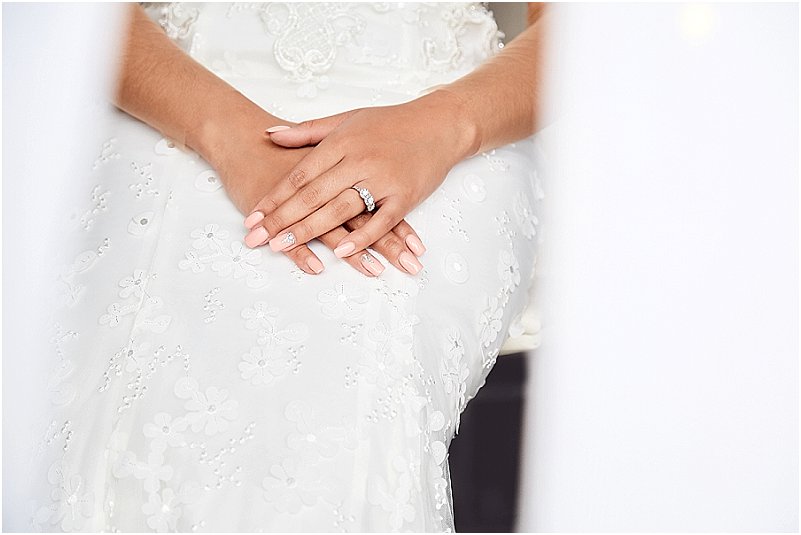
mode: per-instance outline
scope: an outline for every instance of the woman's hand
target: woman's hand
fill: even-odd
[[[365,211],[365,203],[353,186],[368,189],[374,198],[376,207],[371,216],[362,226],[341,237],[335,247],[335,255],[346,258],[369,247],[394,228],[413,252],[420,254],[424,250],[417,237],[396,228],[402,218],[437,188],[454,165],[474,153],[478,143],[476,131],[463,117],[460,101],[448,92],[440,90],[405,104],[356,110],[325,118],[309,121],[284,130],[271,129],[270,138],[277,146],[300,147],[317,143],[316,147],[296,164],[282,181],[257,203],[255,209],[266,215],[251,233],[271,236],[270,245],[274,251],[285,251],[324,234]],[[416,274],[421,267],[414,257],[402,253],[396,258],[386,258],[403,266],[409,273]]]
[[[244,214],[250,214],[257,202],[270,192],[299,161],[310,152],[311,148],[288,149],[276,146],[264,140],[260,134],[262,122],[249,116],[246,122],[233,118],[227,124],[219,142],[211,144],[206,157],[219,174],[227,193],[237,208]],[[382,236],[374,246],[375,250],[387,257],[410,254],[401,237],[394,232],[402,231],[404,236],[415,233],[408,224],[402,221],[397,230]],[[285,251],[301,270],[310,274],[317,274],[323,270],[323,263],[305,244]],[[359,254],[345,259],[351,266],[367,276],[377,276],[385,269],[379,260],[365,250]],[[331,249],[351,230],[361,227],[365,222],[365,218],[358,217],[346,222],[346,226],[338,226],[318,238]],[[266,237],[258,234],[248,234],[244,242],[250,247],[256,247],[266,241]],[[258,216],[251,215],[245,222],[245,227],[252,228],[259,221]]]

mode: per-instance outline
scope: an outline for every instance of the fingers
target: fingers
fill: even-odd
[[[298,147],[317,144],[330,134],[330,132],[353,113],[353,111],[347,112],[317,119],[308,120],[291,127],[287,127],[281,126],[269,128],[265,132],[273,143],[285,147]]]
[[[341,186],[345,179],[340,176],[339,166],[324,173],[312,183],[305,186],[298,190],[288,199],[263,218],[260,223],[268,232],[271,237],[276,237],[280,231],[290,230],[290,226],[308,218],[327,203],[334,203],[342,193],[351,192],[346,197],[359,199],[358,193],[354,190],[350,190],[347,186]],[[354,215],[349,209],[348,217],[331,222],[328,226],[319,229],[316,234],[305,239],[299,239],[297,243],[303,243],[337,226]],[[337,202],[335,207],[344,208]],[[279,191],[276,195],[283,195]],[[350,203],[355,207],[356,203]],[[296,237],[300,237],[296,232]]]
[[[401,220],[399,224],[394,227],[393,232],[401,238],[409,249],[417,256],[421,256],[425,253],[426,249],[416,232],[414,230],[405,220]]]
[[[333,149],[329,150],[321,150],[317,149],[309,153],[292,168],[283,180],[258,202],[246,219],[258,220],[258,224],[272,224],[272,234],[286,227],[291,221],[284,224],[274,215],[272,220],[263,219],[265,215],[270,214],[286,201],[294,197],[299,191],[325,172],[332,168],[341,160],[341,156],[337,156],[338,152]],[[329,181],[325,180],[312,186],[318,188],[323,187],[323,183]],[[265,227],[269,234],[271,228],[266,226]],[[313,193],[307,193],[311,197]],[[325,185],[332,188],[332,185]]]
[[[324,270],[324,266],[317,256],[305,244],[284,253],[293,260],[298,267],[306,273],[311,275],[315,275],[320,273]],[[343,229],[340,229],[344,232],[347,232]]]
[[[364,210],[364,205],[357,192],[348,188],[330,201],[300,221],[277,233],[269,242],[271,249],[275,251],[285,251],[298,244],[306,243],[316,237],[325,233],[357,215]]]
[[[422,269],[422,265],[413,254],[404,237],[412,236],[419,241],[415,231],[405,221],[401,221],[395,228],[378,239],[371,247],[380,254],[399,270],[412,274],[416,274]],[[371,217],[369,214],[360,214],[343,225],[350,230],[355,230],[363,227]]]
[[[341,241],[334,251],[337,256],[341,258],[368,247],[377,241],[386,234],[401,221],[402,216],[392,203],[388,202],[377,209],[365,224],[361,227],[352,232]]]
[[[369,277],[377,276],[386,269],[379,260],[367,251],[361,251],[360,254],[355,254],[342,260],[346,262],[359,272]],[[338,242],[349,233],[341,226],[320,236],[319,240],[333,250]]]
[[[304,244],[284,252],[301,270],[310,275],[320,274],[324,269],[323,264],[307,245]],[[385,269],[382,263],[370,253],[362,250],[362,254],[349,257],[344,260],[355,269],[364,275],[370,277],[374,277],[380,274]],[[331,249],[348,233],[344,228],[340,226],[320,236],[319,239],[327,246]]]

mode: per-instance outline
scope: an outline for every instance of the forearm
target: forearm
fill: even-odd
[[[469,74],[439,89],[433,93],[442,93],[454,101],[459,117],[456,125],[468,133],[462,156],[467,157],[521,139],[534,133],[538,123],[538,104],[541,91],[544,36],[546,21],[543,7],[530,9],[529,26],[496,55]]]
[[[121,69],[115,94],[115,104],[121,109],[159,130],[166,136],[193,149],[214,165],[214,159],[231,134],[225,126],[241,120],[252,127],[254,136],[261,136],[264,128],[278,121],[185,53],[169,39],[159,26],[146,15],[140,6],[133,3],[130,7],[130,21],[122,56]]]

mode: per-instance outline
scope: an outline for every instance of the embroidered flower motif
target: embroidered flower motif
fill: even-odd
[[[216,271],[221,277],[227,277],[233,273],[235,280],[244,277],[247,272],[257,266],[261,260],[261,252],[257,249],[248,249],[240,242],[233,242],[231,245],[231,252],[224,254],[222,259],[214,261],[211,265],[212,271]]]
[[[466,259],[460,254],[455,252],[451,252],[445,257],[444,264],[444,270],[447,278],[451,281],[457,284],[463,284],[468,280],[470,275],[469,270],[469,265]]]
[[[134,470],[133,475],[138,479],[144,479],[143,485],[145,490],[149,492],[158,492],[161,481],[169,481],[173,475],[173,467],[164,464],[164,457],[162,451],[151,449],[146,462],[138,462]]]
[[[445,426],[445,416],[441,411],[435,410],[431,410],[429,405],[427,415],[426,430],[429,434],[441,431]],[[432,444],[432,448],[439,445],[444,446],[442,442],[437,441]]]
[[[134,333],[143,330],[159,333],[163,332],[169,327],[172,317],[165,314],[161,314],[157,315],[157,311],[164,307],[163,298],[151,296],[145,299],[141,307],[138,311],[134,319]],[[128,306],[132,311],[136,309],[135,305]]]
[[[316,417],[313,409],[297,401],[291,401],[285,409],[285,417],[290,421],[295,423],[296,432],[290,432],[287,437],[287,443],[290,448],[299,452],[311,461],[321,457],[332,458],[339,450],[339,442],[345,438],[345,429],[321,424]]]
[[[502,327],[503,308],[499,307],[497,298],[493,297],[488,299],[487,308],[480,314],[479,324],[481,329],[480,334],[480,340],[483,347],[489,347],[497,338],[499,332]]]
[[[456,394],[458,401],[459,413],[464,403],[464,399],[466,390],[466,381],[469,374],[469,369],[463,359],[465,351],[460,331],[454,328],[449,331],[445,347],[445,357],[441,362],[441,376],[443,383],[443,388],[447,394]]]
[[[65,464],[60,460],[53,463],[48,472],[48,481],[55,486],[51,492],[51,497],[56,503],[56,509],[50,520],[54,524],[59,522],[63,532],[80,531],[83,527],[85,521],[91,517],[94,511],[94,493],[85,488],[84,479],[78,474],[67,475]]]
[[[262,271],[253,269],[247,273],[246,278],[246,283],[248,287],[256,289],[264,287],[269,281],[266,271]]]
[[[254,304],[254,308],[244,308],[241,314],[242,318],[246,320],[245,325],[248,329],[256,329],[260,327],[273,327],[278,313],[278,308],[270,307],[267,302],[259,301]]]
[[[178,378],[174,386],[174,392],[176,396],[183,399],[187,399],[195,397],[199,391],[199,383],[193,377],[186,376]]]
[[[148,347],[148,343],[137,343],[133,340],[130,339],[126,347],[121,348],[120,356],[124,359],[125,364],[124,365],[126,372],[131,373],[144,367],[146,361],[146,357],[145,353]]]
[[[209,193],[214,192],[222,188],[223,184],[215,171],[211,170],[207,170],[197,174],[195,181],[195,186],[198,190]]]
[[[122,306],[120,303],[113,303],[107,307],[107,313],[100,316],[99,321],[100,324],[107,324],[111,327],[115,327],[119,324],[121,316],[123,315]]]
[[[146,437],[152,438],[154,443],[176,447],[181,446],[184,442],[184,437],[182,433],[187,427],[187,423],[185,419],[179,417],[174,419],[168,413],[160,412],[154,416],[154,423],[149,422],[144,424],[143,428],[143,432]]]
[[[202,272],[205,268],[205,266],[200,259],[196,252],[191,251],[187,251],[185,254],[185,259],[178,262],[179,269],[184,270],[191,269],[195,273]]]
[[[469,174],[464,177],[462,184],[462,188],[465,195],[468,199],[476,203],[482,203],[486,198],[487,193],[484,180],[476,174]]]
[[[365,350],[363,356],[359,362],[360,367],[359,371],[359,375],[372,384],[382,387],[386,387],[400,379],[403,374],[404,368],[398,358],[393,354],[389,352],[378,352]]]
[[[298,97],[315,98],[318,89],[325,89],[329,84],[329,79],[326,73],[334,64],[339,48],[353,41],[356,35],[362,32],[365,26],[364,21],[351,12],[354,8],[348,4],[290,4],[279,6],[268,6],[259,13],[268,32],[276,36],[273,48],[276,63],[288,73],[290,79],[301,84],[297,92]]]
[[[253,346],[250,351],[242,356],[242,361],[238,365],[242,378],[249,381],[254,385],[266,385],[271,383],[274,378],[281,376],[291,370],[299,369],[299,363],[295,355],[287,348],[279,346]]]
[[[275,324],[269,324],[263,329],[259,330],[258,335],[257,343],[263,345],[269,345],[292,346],[305,340],[308,336],[308,328],[305,324],[299,323],[293,323],[280,330]]]
[[[265,500],[272,503],[276,510],[296,514],[305,506],[314,506],[326,489],[320,479],[318,469],[294,457],[287,457],[279,464],[274,464],[270,467],[268,475],[262,480],[263,494]]]
[[[376,342],[379,352],[386,353],[390,352],[396,354],[400,359],[407,358],[412,348],[413,332],[414,326],[419,323],[419,317],[415,315],[411,314],[398,321],[391,327],[387,326],[384,322],[379,322],[374,328],[369,331],[368,335],[370,339]]]
[[[127,229],[130,234],[136,236],[144,235],[150,227],[153,221],[154,215],[155,215],[153,211],[147,211],[136,215],[130,219]]]
[[[400,473],[397,479],[395,487],[391,488],[383,477],[374,475],[369,478],[367,488],[367,496],[369,503],[380,507],[389,514],[390,528],[394,531],[399,531],[405,522],[412,522],[416,516],[416,512],[411,502],[412,494],[412,482],[405,461],[402,457],[395,457],[392,462],[393,469]]]
[[[523,234],[526,238],[531,239],[536,235],[536,227],[540,222],[534,213],[530,202],[527,196],[522,192],[517,195],[514,201],[513,208],[517,221],[521,228]]]
[[[194,392],[193,398],[186,402],[185,408],[191,412],[186,416],[186,421],[191,424],[192,430],[196,432],[204,429],[206,435],[212,435],[225,430],[228,426],[229,421],[235,420],[238,416],[238,401],[228,399],[228,390],[214,387],[207,387],[205,395],[198,391]]]
[[[163,138],[158,141],[154,147],[154,152],[159,155],[164,155],[166,156],[180,153],[180,149],[176,146],[175,142],[167,138]]]
[[[147,281],[147,276],[145,270],[134,270],[133,275],[123,279],[119,282],[119,286],[123,289],[119,293],[119,297],[126,298],[132,294],[138,298],[142,298],[144,291],[144,287]]]
[[[141,509],[144,514],[148,516],[147,523],[150,528],[160,532],[175,531],[177,520],[181,517],[182,513],[179,499],[171,488],[166,488],[160,493],[154,492],[149,495],[148,503],[143,504]]]
[[[506,250],[502,250],[500,253],[498,265],[498,272],[506,292],[512,292],[520,284],[521,276],[519,263],[513,252]]]
[[[205,267],[200,258],[194,251],[188,251],[184,254],[186,258],[180,261],[178,265],[180,270],[185,270],[190,269],[194,273],[198,273],[203,271]]]
[[[361,316],[364,310],[364,305],[368,299],[368,293],[363,287],[359,286],[350,285],[343,283],[337,283],[333,289],[328,289],[320,291],[318,295],[318,300],[322,303],[321,310],[323,314],[330,318],[336,319],[340,318],[349,319],[355,319]]]
[[[433,458],[429,462],[429,488],[433,489],[434,493],[435,506],[438,510],[447,505],[448,501],[448,492],[447,494],[448,483],[444,476],[443,468]]]
[[[129,451],[125,451],[118,454],[112,466],[112,473],[117,479],[122,479],[134,474],[139,464],[135,454]]]
[[[242,278],[251,270],[260,263],[262,254],[260,250],[256,249],[248,249],[240,242],[233,242],[231,245],[231,252],[223,254],[223,258],[216,260],[212,263],[211,269],[216,272],[222,277],[227,277],[232,274],[236,278]]]
[[[227,239],[229,232],[225,230],[220,229],[220,225],[211,223],[213,224],[208,224],[202,229],[196,229],[191,232],[190,236],[195,239],[192,244],[194,248],[199,250],[208,247],[222,248],[223,244],[223,240]]]

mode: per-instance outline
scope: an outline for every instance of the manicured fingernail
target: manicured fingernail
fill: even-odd
[[[380,275],[385,269],[383,265],[371,255],[368,253],[363,253],[360,257],[361,264],[372,274],[376,276]]]
[[[351,242],[346,242],[334,249],[334,253],[337,257],[341,258],[347,256],[355,250],[355,244]]]
[[[412,255],[406,251],[403,251],[398,258],[399,262],[410,274],[415,275],[423,268],[422,264]]]
[[[269,134],[289,129],[292,127],[283,125],[278,125],[266,129],[265,132]]]
[[[253,211],[244,221],[244,225],[249,229],[251,229],[259,222],[264,219],[265,215],[260,211]]]
[[[421,241],[417,236],[410,234],[405,239],[406,244],[409,248],[415,255],[420,256],[425,253],[426,249]]]
[[[262,226],[258,226],[249,232],[246,236],[244,241],[247,246],[251,248],[254,248],[261,245],[265,243],[269,237],[268,231]]]
[[[291,232],[287,232],[278,235],[270,241],[270,246],[272,250],[277,252],[285,250],[295,244],[296,240],[295,235]]]
[[[308,258],[307,263],[308,267],[315,273],[318,274],[322,272],[324,268],[323,264],[317,257],[312,256]]]

